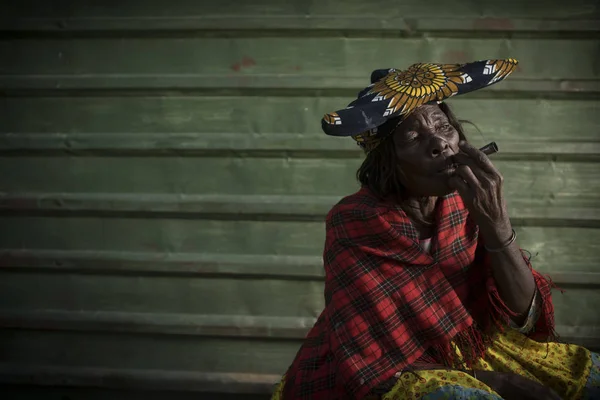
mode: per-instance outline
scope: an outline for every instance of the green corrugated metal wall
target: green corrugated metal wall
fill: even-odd
[[[497,141],[502,151],[493,158],[505,176],[510,209],[522,246],[539,255],[533,260],[537,269],[550,273],[567,294],[555,296],[558,330],[570,341],[600,348],[600,189],[599,170],[600,16],[597,1],[485,2],[479,0],[381,1],[255,1],[250,4],[232,1],[2,1],[0,52],[0,276],[0,381],[7,384],[82,386],[114,400],[130,389],[265,393],[288,365],[323,304],[321,255],[324,236],[324,215],[339,198],[358,188],[353,176],[362,156],[353,142],[327,138],[319,131],[321,115],[345,105],[367,81],[372,68],[403,67],[418,61],[458,62],[478,59],[513,57],[521,61],[519,70],[504,83],[452,102],[460,117],[476,122],[485,137],[472,133],[473,142]],[[43,390],[11,385],[13,398]],[[77,389],[53,389],[45,395],[78,397]]]

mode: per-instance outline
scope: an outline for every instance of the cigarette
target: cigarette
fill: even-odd
[[[497,144],[494,142],[492,142],[488,144],[479,149],[479,150],[483,152],[484,154],[489,155],[493,154],[499,151]]]

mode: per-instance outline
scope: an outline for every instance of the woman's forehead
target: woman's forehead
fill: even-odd
[[[438,119],[446,119],[447,117],[445,113],[441,109],[438,105],[423,105],[414,111],[407,117],[403,123],[405,125],[411,125],[423,120],[427,121],[429,119],[437,120]]]
[[[441,116],[445,116],[445,114],[438,104],[426,104],[416,109],[411,115],[437,116],[437,115]]]

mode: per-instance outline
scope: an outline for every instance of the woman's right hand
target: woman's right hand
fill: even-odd
[[[537,382],[514,373],[509,373],[490,371],[475,371],[476,379],[484,383],[500,395],[503,399],[510,400],[561,400],[561,397],[557,395],[555,391]]]

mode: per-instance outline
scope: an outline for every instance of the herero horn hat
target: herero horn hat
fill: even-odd
[[[439,103],[451,97],[471,92],[491,85],[504,79],[517,68],[518,61],[514,59],[504,59],[502,60],[485,60],[462,64],[417,63],[403,71],[395,69],[381,69],[373,71],[371,75],[371,84],[360,92],[357,99],[352,102],[344,109],[325,115],[322,120],[322,129],[327,135],[351,137],[367,152],[375,148],[392,130],[383,131],[377,129],[391,118],[404,119],[419,106],[430,103]]]

